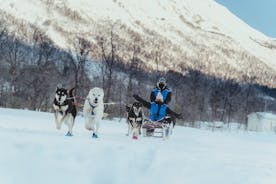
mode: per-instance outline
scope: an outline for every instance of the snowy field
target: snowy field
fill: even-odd
[[[84,127],[83,118],[77,118],[73,137],[65,137],[66,130],[65,125],[61,131],[56,131],[53,119],[53,114],[20,110],[0,109],[0,184],[7,184],[114,184],[222,184],[276,184],[276,135],[272,133],[234,132],[214,132],[177,126],[171,139],[166,141],[156,138],[141,138],[137,140],[133,140],[126,136],[127,127],[124,122],[108,121],[102,121],[100,139],[92,139]]]

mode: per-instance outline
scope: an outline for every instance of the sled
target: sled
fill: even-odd
[[[170,117],[168,116],[163,119],[159,121],[155,121],[145,120],[145,122],[142,127],[142,133],[143,137],[155,137],[159,138],[168,139],[171,134],[172,134],[173,124]]]
[[[145,137],[163,137],[164,139],[169,138],[169,137],[172,133],[172,130],[174,126],[176,123],[176,118],[181,118],[181,114],[179,114],[175,112],[168,108],[167,109],[167,116],[161,120],[159,121],[153,122],[149,120],[145,120],[145,122],[142,126],[142,135]],[[151,108],[151,103],[145,100],[136,94],[132,96],[139,102],[143,104],[143,106],[149,109]]]

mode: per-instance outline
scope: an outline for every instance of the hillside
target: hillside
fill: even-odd
[[[275,87],[276,69],[276,63],[275,40],[255,30],[239,19],[224,7],[212,0],[166,0],[162,1],[154,0],[150,1],[144,0],[140,1],[114,0],[29,0],[1,0],[1,14],[0,19],[5,22],[10,32],[16,32],[17,37],[32,45],[32,32],[36,27],[48,36],[58,48],[62,48],[66,51],[74,51],[74,46],[77,38],[83,38],[91,42],[93,46],[90,58],[101,60],[101,49],[98,42],[103,39],[108,44],[110,37],[110,33],[114,34],[114,40],[116,47],[116,54],[125,64],[131,60],[134,45],[140,48],[136,56],[145,64],[144,70],[174,71],[184,73],[189,68],[200,70],[203,74],[244,82],[245,77],[253,78],[255,83]],[[22,25],[27,31],[22,31]]]

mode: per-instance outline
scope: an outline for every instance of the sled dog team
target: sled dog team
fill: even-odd
[[[68,136],[72,136],[72,131],[74,124],[77,112],[74,97],[72,92],[75,88],[71,89],[68,93],[68,90],[63,88],[57,87],[54,101],[53,105],[55,113],[54,112],[55,116],[56,128],[59,129],[61,128],[61,124],[64,123],[68,126],[68,131],[66,135]],[[100,121],[103,117],[104,113],[104,102],[103,104],[104,93],[103,89],[95,87],[95,88],[91,89],[85,99],[85,101],[83,109],[85,120],[85,128],[90,131],[92,131],[92,135],[95,139],[96,138],[98,137],[98,133],[100,122]],[[60,120],[58,118],[58,113],[59,113],[63,114]]]
[[[148,102],[137,95],[132,96],[139,102],[135,102],[130,106],[126,106],[128,129],[127,135],[132,137],[134,139],[138,139],[138,135],[141,134],[141,130],[142,126],[146,129],[148,135],[152,134],[155,127],[164,128],[163,124],[175,124],[175,118],[179,118],[180,115],[174,112],[167,107],[171,99],[171,93],[170,89],[166,86],[166,81],[162,76],[158,81],[156,86],[151,93],[150,98],[150,102]],[[68,131],[66,136],[73,136],[72,132],[75,120],[77,114],[77,110],[73,93],[74,88],[70,90],[61,87],[57,87],[55,94],[55,98],[53,104],[55,121],[57,130],[61,128],[62,122],[68,126]],[[92,138],[98,138],[98,133],[101,121],[104,115],[104,89],[96,87],[90,90],[85,100],[83,108],[83,112],[85,120],[85,128],[92,132]],[[150,110],[150,115],[149,119],[143,126],[144,115],[143,117],[142,105]],[[58,118],[58,114],[61,114],[61,119]]]

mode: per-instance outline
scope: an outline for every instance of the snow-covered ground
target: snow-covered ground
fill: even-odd
[[[80,184],[125,184],[156,184],[179,184],[251,184],[276,184],[276,135],[272,133],[232,132],[214,132],[177,126],[170,140],[165,141],[157,138],[141,138],[137,141],[125,136],[128,127],[124,122],[110,121],[102,121],[100,139],[92,139],[84,127],[83,119],[81,117],[77,119],[73,138],[64,136],[66,130],[64,126],[62,131],[56,131],[52,114],[22,110],[0,109],[0,184],[7,184],[59,184],[64,183],[69,184],[73,183]]]

